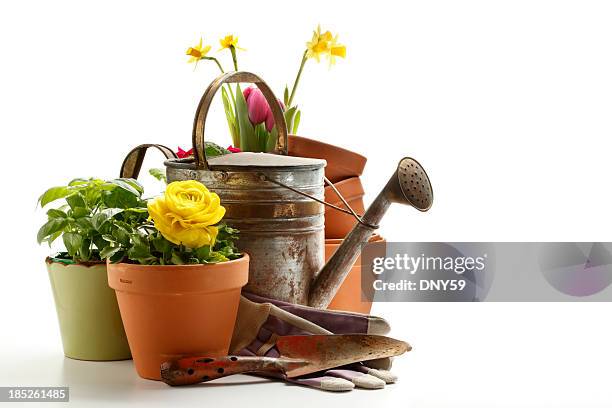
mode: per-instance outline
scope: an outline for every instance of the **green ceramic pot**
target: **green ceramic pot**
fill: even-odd
[[[64,351],[67,357],[81,360],[104,361],[131,359],[131,355],[121,318],[116,298],[115,291],[108,286],[107,269],[105,263],[72,264],[48,258],[46,262],[57,311]]]

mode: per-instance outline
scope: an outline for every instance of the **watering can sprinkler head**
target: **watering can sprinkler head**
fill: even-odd
[[[308,302],[309,306],[320,308],[326,308],[333,298],[359,255],[359,248],[361,244],[368,242],[374,230],[379,224],[391,203],[410,205],[423,213],[431,208],[433,201],[433,191],[429,178],[421,165],[414,159],[405,156],[399,163],[395,172],[363,216],[344,240],[342,244],[321,270],[312,283]]]
[[[433,203],[433,192],[429,178],[419,162],[414,159],[409,157],[405,157],[400,161],[394,174],[389,181],[381,194],[385,192],[387,199],[392,202],[411,206],[422,212],[428,211],[431,207]]]

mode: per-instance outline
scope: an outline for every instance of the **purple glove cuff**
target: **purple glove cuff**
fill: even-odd
[[[370,322],[369,316],[355,313],[318,309],[306,306],[298,305],[271,299],[248,293],[243,291],[242,295],[252,301],[259,303],[271,303],[280,308],[288,312],[303,318],[335,334],[367,334]],[[308,333],[286,333],[282,329],[274,333],[295,334],[310,334]]]

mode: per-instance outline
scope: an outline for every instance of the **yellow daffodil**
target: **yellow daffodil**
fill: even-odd
[[[186,52],[186,55],[189,55],[191,57],[188,61],[188,63],[196,63],[205,57],[212,47],[209,45],[203,46],[202,38],[200,38],[199,44],[193,47],[189,47]]]
[[[221,47],[222,48],[219,50],[228,49],[232,47],[235,49],[241,50],[245,50],[244,49],[238,46],[238,36],[228,35],[219,40]]]
[[[330,31],[326,31],[322,34],[321,31],[320,24],[313,33],[311,41],[306,43],[307,47],[306,57],[316,59],[318,63],[320,60],[320,56],[323,55],[328,54],[330,51],[331,42],[333,41],[333,37]]]
[[[321,32],[321,28],[319,24],[313,34],[311,41],[306,43],[306,49],[303,54],[301,63],[297,75],[290,92],[286,91],[285,103],[288,108],[292,107],[293,102],[296,90],[298,85],[305,65],[308,59],[314,59],[319,62],[322,55],[326,56],[329,61],[330,67],[335,64],[336,57],[345,58],[346,56],[346,46],[338,43],[338,34],[334,37],[330,31]]]
[[[345,58],[346,56],[346,46],[338,43],[338,35],[336,35],[330,43],[328,58],[330,66],[334,65],[336,57]]]

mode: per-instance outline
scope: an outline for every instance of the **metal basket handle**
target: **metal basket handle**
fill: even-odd
[[[288,155],[288,138],[286,122],[281,108],[271,88],[259,77],[253,73],[241,71],[226,73],[216,78],[208,87],[205,91],[200,101],[195,115],[192,138],[196,168],[200,170],[209,170],[210,167],[206,156],[204,135],[206,118],[214,96],[223,84],[234,83],[254,83],[262,92],[271,109],[274,118],[278,133],[275,151],[280,154]]]
[[[125,178],[137,178],[140,172],[147,150],[152,147],[160,151],[168,159],[177,158],[177,156],[172,149],[160,144],[141,144],[130,151],[123,161],[120,172],[120,177]]]

